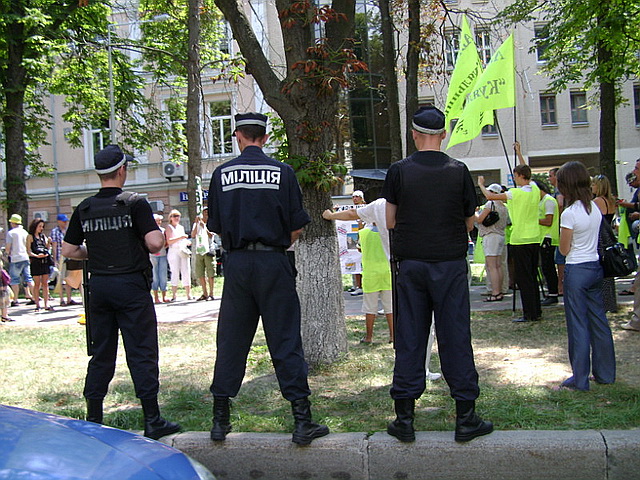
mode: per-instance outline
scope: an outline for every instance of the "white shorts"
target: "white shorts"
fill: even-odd
[[[366,314],[378,314],[378,300],[380,299],[385,314],[393,313],[392,306],[392,294],[391,290],[382,290],[384,291],[372,292],[363,294],[363,301],[362,312]]]
[[[482,245],[484,252],[485,256],[501,256],[504,249],[505,241],[505,236],[495,233],[490,233],[482,237]]]

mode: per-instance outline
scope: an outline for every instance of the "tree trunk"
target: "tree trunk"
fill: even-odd
[[[407,156],[415,151],[415,147],[411,131],[411,127],[413,116],[418,107],[418,77],[420,34],[420,0],[408,0],[408,20],[409,24],[408,33],[407,59],[406,74],[406,98],[405,102],[406,110],[406,154]]]
[[[381,16],[381,26],[383,42],[385,88],[385,94],[387,110],[389,119],[390,141],[391,156],[390,161],[392,163],[402,159],[402,135],[400,121],[398,86],[396,68],[396,53],[394,41],[394,27],[390,13],[389,0],[379,0],[379,8]]]
[[[186,131],[187,143],[188,169],[188,178],[187,191],[192,193],[188,200],[188,212],[191,222],[196,218],[196,197],[193,193],[196,188],[195,176],[202,176],[201,159],[201,142],[200,87],[201,83],[200,79],[199,50],[200,35],[199,0],[189,0],[188,26],[189,34],[189,41],[187,63],[187,81]]]
[[[599,86],[600,92],[600,129],[599,133],[600,147],[599,157],[600,173],[604,175],[609,179],[612,189],[612,194],[617,196],[616,151],[616,93],[615,82],[608,80],[602,80]],[[606,61],[611,54],[603,44],[598,45],[598,63]]]
[[[314,188],[304,188],[303,193],[305,206],[313,221],[305,228],[296,249],[296,267],[298,271],[297,285],[301,304],[302,320],[302,335],[305,358],[311,364],[328,364],[340,359],[347,351],[346,328],[344,317],[344,307],[343,290],[340,271],[338,244],[335,229],[335,224],[322,219],[321,214],[323,210],[331,206],[329,195]]]
[[[9,216],[15,213],[20,214],[23,218],[23,223],[28,226],[28,201],[26,188],[24,130],[25,125],[24,116],[25,87],[27,80],[26,70],[23,64],[24,56],[24,42],[20,41],[24,35],[24,27],[21,22],[17,21],[7,26],[7,62],[2,73],[2,87],[5,97],[5,110],[2,115],[2,120],[5,140],[7,211]],[[19,17],[25,13],[18,3],[11,2],[17,10],[15,14]]]

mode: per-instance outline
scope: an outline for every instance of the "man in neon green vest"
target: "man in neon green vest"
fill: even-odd
[[[523,311],[523,316],[512,321],[517,322],[525,322],[541,320],[541,307],[537,283],[537,276],[540,234],[540,229],[538,221],[538,206],[540,199],[540,191],[537,185],[531,181],[531,170],[529,166],[521,163],[514,168],[514,180],[517,188],[511,188],[507,192],[498,194],[488,191],[484,184],[484,177],[478,176],[478,184],[482,192],[488,200],[500,200],[508,202],[509,212],[512,223],[512,229],[509,248],[509,255],[514,259],[515,273],[515,281],[519,288]]]
[[[541,198],[539,205],[540,245],[540,253],[541,267],[543,275],[547,284],[548,292],[547,298],[541,302],[541,306],[550,306],[558,303],[558,276],[554,262],[556,248],[559,244],[559,208],[557,200],[550,195],[549,187],[542,182],[538,182]]]

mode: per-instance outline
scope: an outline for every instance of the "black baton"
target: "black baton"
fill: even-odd
[[[90,300],[91,294],[90,292],[89,279],[88,262],[85,258],[82,263],[83,263],[83,283],[84,301],[85,323],[86,344],[87,348],[87,356],[93,356],[93,347],[91,330],[90,325]]]

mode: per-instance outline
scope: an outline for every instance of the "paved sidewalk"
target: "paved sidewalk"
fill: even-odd
[[[15,322],[2,324],[7,326],[12,325],[48,326],[76,324],[80,315],[84,314],[84,307],[80,305],[60,307],[58,298],[51,304],[55,307],[53,312],[47,312],[42,309],[36,313],[33,305],[28,306],[25,299],[21,299],[18,307],[9,307],[8,314]],[[175,303],[163,304],[156,304],[156,312],[159,322],[206,321],[216,320],[220,306],[220,297],[212,301],[179,300]],[[504,300],[497,302],[483,302],[486,297],[482,295],[486,290],[484,286],[472,286],[470,290],[471,306],[472,313],[478,311],[511,310],[513,306],[513,296],[511,292],[504,296]],[[353,296],[344,291],[345,316],[362,315],[362,296]],[[631,287],[632,278],[616,279],[616,287],[617,293]],[[633,302],[633,296],[624,296],[616,295],[619,307],[631,306]],[[521,306],[518,292],[516,292],[516,300],[514,317],[521,315]],[[76,296],[72,298],[77,302],[82,302],[81,296]],[[560,296],[558,306],[562,306],[562,298]],[[543,307],[543,316],[545,311],[547,307]]]

